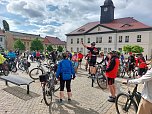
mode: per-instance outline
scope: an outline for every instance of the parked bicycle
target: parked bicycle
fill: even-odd
[[[15,59],[14,61],[9,58],[6,60],[8,64],[9,71],[16,72],[17,72],[16,61]]]
[[[18,63],[18,68],[23,71],[27,71],[26,72],[28,75],[29,71],[30,64],[26,58],[21,59]]]
[[[97,81],[98,86],[102,89],[106,89],[107,87],[107,79],[104,73],[105,69],[105,68],[106,67],[101,64],[97,64],[96,74],[95,77],[91,77],[92,79],[92,87],[93,87],[95,82]]]
[[[48,72],[56,70],[55,69],[55,67],[56,65],[52,63],[50,65],[46,64],[41,65],[43,64],[39,61],[38,64],[37,68],[33,68],[29,73],[29,75],[32,79],[36,80],[39,79],[39,75],[41,75],[45,73],[46,73],[45,67],[46,69],[47,67]]]
[[[55,74],[52,72],[48,72],[45,74],[43,74],[39,76],[39,81],[40,79],[43,94],[43,98],[41,102],[44,100],[46,105],[49,106],[51,103],[52,102],[54,93],[59,90],[60,86],[59,82],[56,78]]]
[[[123,113],[132,114],[136,114],[136,113],[138,109],[139,104],[141,99],[141,93],[136,91],[138,90],[137,89],[138,85],[136,85],[132,93],[128,88],[128,93],[121,93],[117,95],[115,104],[116,108],[117,114],[125,114]]]

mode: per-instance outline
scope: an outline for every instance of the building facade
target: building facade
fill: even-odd
[[[65,41],[61,41],[58,37],[46,36],[44,40],[44,45],[46,48],[49,44],[50,45],[54,48],[53,49],[57,50],[58,49],[58,45],[59,46],[63,47],[64,50],[66,50],[66,42]]]
[[[6,49],[11,50],[9,49],[14,49],[13,45],[14,47],[14,42],[19,39],[24,43],[26,49],[24,50],[30,50],[31,44],[32,41],[37,38],[43,42],[44,38],[43,38],[39,35],[30,34],[18,32],[8,31],[5,32],[6,42]]]
[[[0,48],[4,48],[5,50],[6,46],[6,42],[5,31],[3,29],[2,31],[0,27]]]
[[[66,33],[67,39],[67,50],[72,51],[81,51],[85,54],[87,53],[87,49],[83,49],[85,48],[81,45],[81,42],[89,46],[92,42],[96,42],[96,48],[97,46],[101,52],[102,50],[105,54],[106,53],[111,50],[118,50],[122,51],[123,46],[128,45],[138,45],[144,48],[144,56],[148,55],[148,59],[152,57],[152,27],[144,24],[138,21],[131,17],[120,18],[118,19],[114,19],[114,8],[115,8],[113,3],[112,0],[105,0],[104,4],[105,5],[101,6],[101,12],[100,21],[96,22],[92,22],[88,23],[73,31],[67,34]]]

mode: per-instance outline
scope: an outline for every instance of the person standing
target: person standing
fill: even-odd
[[[97,57],[99,53],[99,51],[95,46],[95,42],[93,42],[91,43],[91,47],[86,46],[82,41],[82,45],[90,51],[90,60],[89,64],[90,68],[91,77],[94,77],[96,73],[96,69],[95,65],[97,61]]]
[[[68,58],[68,53],[63,53],[63,60],[60,62],[59,62],[56,74],[56,77],[59,81],[60,79],[60,99],[59,101],[61,104],[64,96],[64,88],[66,82],[67,96],[68,94],[68,101],[71,101],[72,94],[71,91],[71,79],[74,79],[75,77],[75,73],[72,63]]]
[[[37,62],[40,58],[40,51],[38,50],[37,49],[36,56]]]
[[[141,77],[137,79],[135,79],[124,81],[125,83],[130,84],[144,84],[144,87],[141,94],[142,97],[139,105],[138,108],[137,114],[152,114],[152,88],[151,90],[152,84],[152,69],[151,69],[149,70],[148,70],[146,74]]]
[[[109,91],[110,89],[111,97],[110,95],[108,101],[111,102],[115,102],[116,94],[115,79],[117,76],[119,66],[120,62],[118,57],[117,56],[117,52],[116,51],[113,51],[109,52],[109,59],[106,70],[106,74],[108,81]]]
[[[133,72],[135,68],[135,58],[132,54],[132,52],[129,53],[128,62],[128,68],[129,66],[128,71],[130,75],[129,74],[129,78],[131,78],[131,70]]]
[[[83,53],[82,55],[81,51],[79,51],[78,56],[78,61],[80,69],[81,69],[81,65],[83,57]]]
[[[77,72],[79,63],[78,65],[78,56],[77,52],[74,52],[74,55],[72,56],[72,60],[75,72],[76,74]]]

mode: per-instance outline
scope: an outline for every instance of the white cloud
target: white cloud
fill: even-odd
[[[9,13],[14,14],[18,14],[19,17],[25,17],[26,19],[24,23],[21,24],[23,25],[30,26],[32,25],[38,27],[38,29],[31,29],[27,30],[24,32],[29,32],[37,34],[40,34],[44,36],[47,35],[53,35],[61,38],[65,40],[66,39],[65,34],[69,33],[70,32],[88,22],[97,21],[99,21],[100,17],[100,6],[104,4],[104,0],[39,0],[2,0],[3,2],[6,1],[7,5],[7,9]],[[138,20],[148,24],[152,24],[151,19],[152,21],[152,15],[151,17],[152,12],[151,8],[152,2],[151,0],[113,0],[115,7],[115,18],[130,17],[128,16],[134,17]],[[11,29],[20,31],[24,31],[25,30],[19,30],[18,26],[16,26],[16,21],[14,20],[9,19],[8,21],[11,26]],[[57,8],[55,9],[49,10],[49,5],[53,7],[50,8]],[[58,25],[54,25],[51,23],[56,22],[60,24]]]

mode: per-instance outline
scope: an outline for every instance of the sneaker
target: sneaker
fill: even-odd
[[[71,102],[71,99],[69,97],[68,102]]]
[[[110,102],[115,102],[115,99],[117,98],[112,97],[107,100]]]
[[[58,102],[59,104],[63,104],[63,100],[61,99],[59,99]]]

